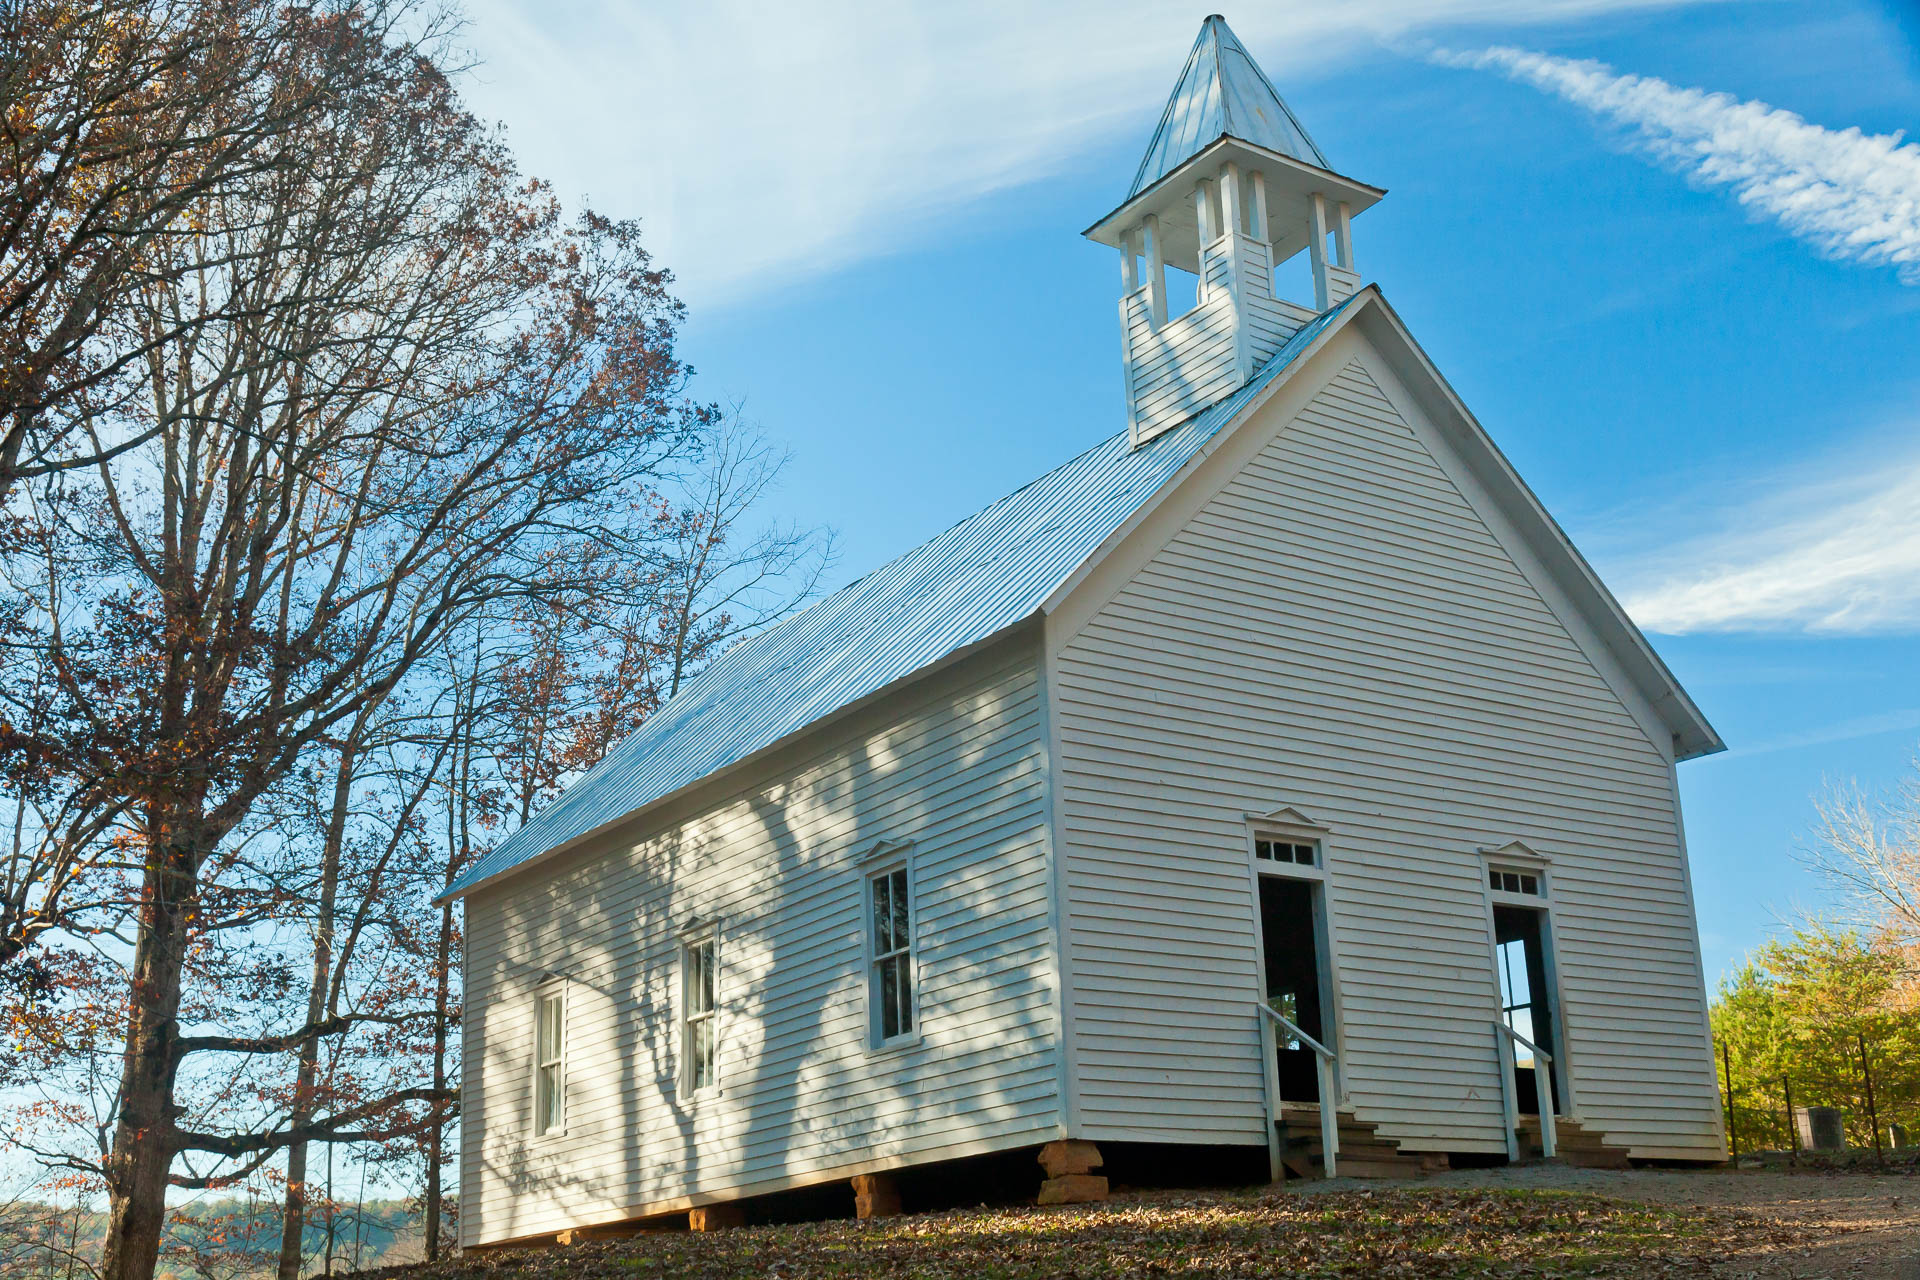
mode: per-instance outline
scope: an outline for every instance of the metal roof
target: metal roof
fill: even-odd
[[[723,654],[595,767],[451,885],[443,896],[454,896],[681,790],[936,662],[1028,618],[1136,511],[1259,392],[1294,361],[1351,300],[1308,323],[1236,393],[1135,451],[1121,432],[913,550]]]
[[[1223,136],[1231,136],[1324,169],[1332,167],[1220,15],[1210,15],[1205,21],[1128,193],[1129,200]]]

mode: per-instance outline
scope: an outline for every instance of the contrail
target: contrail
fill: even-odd
[[[1442,65],[1495,71],[1583,107],[1632,131],[1633,143],[1703,186],[1729,188],[1742,205],[1771,218],[1830,258],[1872,266],[1893,266],[1904,285],[1920,285],[1920,144],[1905,142],[1902,133],[1868,134],[1857,128],[1829,130],[1769,104],[1672,84],[1657,78],[1622,74],[1598,61],[1569,59],[1499,45],[1476,53],[1442,51],[1428,55]]]

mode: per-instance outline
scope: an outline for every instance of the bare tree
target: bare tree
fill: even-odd
[[[665,611],[656,628],[665,657],[664,694],[670,698],[708,658],[790,612],[796,601],[811,595],[832,562],[832,537],[825,531],[778,523],[753,528],[750,523],[783,473],[790,459],[743,419],[738,408],[720,424],[689,489],[688,502],[673,521],[673,551],[666,558],[658,598]]]
[[[405,0],[294,3],[266,0],[12,0],[0,5],[0,503],[26,477],[91,463],[102,449],[127,449],[149,438],[139,430],[107,443],[80,440],[73,400],[102,393],[118,375],[161,344],[275,299],[233,294],[220,305],[179,311],[139,333],[126,326],[127,304],[144,290],[179,279],[180,259],[173,242],[194,235],[193,220],[266,174],[292,171],[302,160],[299,132],[382,69],[367,49],[393,43],[403,19],[418,39],[433,40],[444,22]]]
[[[183,1107],[181,1080],[199,1054],[221,1061],[283,1055],[343,1029],[329,1013],[275,1030],[226,1030],[220,1005],[192,999],[188,979],[219,980],[222,944],[274,910],[271,896],[229,884],[271,836],[260,807],[320,749],[413,680],[453,634],[515,603],[578,597],[595,558],[649,559],[657,529],[632,513],[709,416],[682,401],[684,371],[671,351],[680,312],[630,226],[589,217],[567,227],[544,192],[519,180],[501,146],[462,111],[442,74],[409,46],[362,44],[377,69],[293,135],[296,160],[189,207],[194,233],[148,246],[164,263],[145,277],[125,327],[144,351],[122,379],[76,399],[75,429],[95,461],[34,489],[7,572],[24,605],[10,622],[10,653],[44,656],[45,681],[0,744],[9,775],[45,780],[56,856],[0,946],[0,962],[17,958],[50,921],[78,936],[129,934],[121,1064],[102,1169],[111,1209],[101,1273],[112,1280],[147,1280],[153,1273],[169,1184],[208,1186],[257,1168],[296,1141],[379,1141],[419,1122],[411,1107],[447,1101],[425,1085],[390,1089],[304,1120],[222,1125],[218,1106]],[[87,886],[93,919],[76,916],[72,886],[49,909],[46,882]],[[244,976],[265,994],[288,986],[270,967]],[[176,1159],[200,1155],[230,1168],[176,1173]],[[327,60],[318,52],[280,74],[321,75]],[[593,548],[595,555],[551,554],[562,541]],[[183,323],[213,308],[220,325]]]
[[[682,481],[654,498],[650,520],[658,539],[649,555],[598,558],[584,545],[573,548],[593,588],[519,607],[496,625],[479,625],[449,652],[441,683],[451,704],[439,829],[444,831],[443,888],[583,772],[597,763],[727,645],[786,616],[812,595],[833,554],[830,532],[762,521],[759,505],[778,480],[786,460],[735,413],[718,421]],[[439,1089],[452,1077],[447,1047],[460,1013],[455,973],[460,940],[452,905],[443,902],[432,969],[436,982],[432,1078]],[[443,1197],[444,1123],[454,1112],[444,1107],[427,1130],[424,1205],[429,1259],[439,1255]]]
[[[1817,802],[1819,819],[1814,842],[1803,852],[1803,860],[1838,890],[1845,904],[1844,922],[1913,956],[1920,955],[1920,757],[1916,757],[1903,776],[1886,795],[1871,796],[1855,784],[1836,786]]]
[[[582,543],[564,552],[578,561],[581,590],[522,607],[502,624],[512,637],[493,676],[495,758],[512,804],[511,821],[522,824],[569,780],[597,762],[712,658],[737,640],[785,616],[813,593],[833,558],[831,532],[760,519],[765,500],[789,460],[736,412],[720,417],[703,438],[697,462],[673,491],[653,496],[654,547],[645,557],[607,556]]]
[[[349,1033],[372,1027],[386,1032],[432,1021],[439,1035],[435,985],[423,978],[423,967],[439,959],[424,943],[427,900],[437,887],[438,848],[429,848],[420,829],[420,806],[440,783],[453,741],[433,707],[418,715],[397,714],[391,701],[365,706],[344,733],[329,743],[330,770],[314,770],[312,790],[288,821],[308,828],[311,839],[291,841],[296,863],[310,867],[309,850],[318,852],[318,880],[307,910],[309,928],[298,935],[312,962],[303,1022],[328,1031],[299,1041],[293,1050],[294,1077],[286,1099],[286,1191],[278,1271],[287,1280],[298,1280],[308,1185],[309,1139],[302,1134],[323,1110],[338,1110],[382,1091],[362,1067],[403,1058],[395,1088],[418,1076],[403,1049],[381,1034],[370,1043]],[[443,1074],[433,1073],[427,1124],[456,1113]],[[322,1080],[322,1045],[330,1051],[328,1078]],[[423,744],[412,740],[423,731],[438,739]]]
[[[9,1141],[109,1196],[100,1275],[149,1280],[164,1237],[167,1187],[225,1188],[287,1164],[281,1271],[298,1273],[310,1143],[350,1144],[425,1160],[429,1255],[439,1253],[448,1123],[457,1115],[458,927],[432,895],[640,723],[713,654],[810,594],[831,549],[823,535],[750,523],[783,459],[736,420],[688,402],[673,343],[681,312],[630,225],[588,216],[571,225],[461,106],[432,56],[440,18],[397,2],[259,4],[235,0],[108,0],[62,5],[0,2],[0,165],[12,166],[0,213],[0,734],[0,1003],[17,1034],[0,1052],[0,1076],[43,1091]],[[46,1137],[62,1127],[88,1135],[89,1151]]]

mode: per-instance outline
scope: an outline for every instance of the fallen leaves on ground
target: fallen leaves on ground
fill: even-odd
[[[792,1280],[922,1277],[961,1280],[1037,1280],[1041,1277],[1425,1277],[1702,1276],[1730,1257],[1803,1245],[1807,1232],[1740,1209],[1682,1209],[1576,1192],[1508,1191],[1346,1191],[1306,1195],[1266,1190],[1256,1192],[1150,1193],[1072,1209],[979,1209],[860,1222],[840,1221],[744,1228],[704,1234],[658,1233],[560,1248],[471,1253],[443,1263],[365,1272],[368,1280],[629,1280],[758,1277]]]

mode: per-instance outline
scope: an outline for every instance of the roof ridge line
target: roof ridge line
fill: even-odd
[[[1176,92],[1168,98],[1150,139],[1149,147],[1136,169],[1131,188],[1136,193],[1141,187],[1141,181],[1154,154],[1154,145],[1171,119],[1178,99],[1177,89],[1185,82],[1188,73],[1201,53],[1201,47],[1211,28],[1211,23],[1204,21],[1185,62],[1175,87]]]

